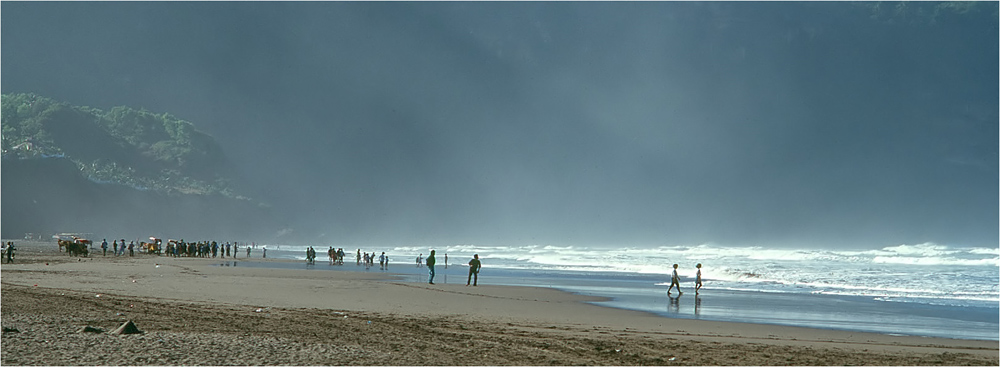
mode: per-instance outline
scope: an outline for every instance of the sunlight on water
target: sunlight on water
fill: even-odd
[[[600,274],[613,273],[662,275],[665,282],[673,263],[679,264],[679,276],[692,280],[696,274],[695,263],[703,263],[703,276],[707,287],[735,290],[869,296],[879,300],[962,306],[971,305],[996,307],[1000,299],[1000,250],[988,248],[962,248],[926,243],[914,245],[900,245],[871,250],[775,249],[760,247],[727,247],[707,244],[692,246],[665,246],[650,248],[597,249],[568,246],[519,246],[515,247],[463,245],[437,247],[439,263],[444,254],[451,254],[452,264],[462,264],[474,253],[478,253],[490,267],[517,270],[562,271]],[[427,254],[430,249],[423,247],[396,247],[374,250],[387,252],[398,263],[412,263],[419,253]],[[304,258],[304,247],[286,247],[289,251],[301,250],[303,254],[292,257]]]

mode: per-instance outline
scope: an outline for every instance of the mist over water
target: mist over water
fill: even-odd
[[[236,167],[246,194],[267,203],[272,224],[240,228],[240,211],[192,210],[189,222],[150,217],[142,228],[163,228],[155,233],[131,233],[113,225],[72,231],[181,238],[235,236],[254,231],[260,242],[300,243],[415,244],[495,243],[530,256],[524,263],[546,264],[545,243],[564,249],[621,248],[614,257],[565,260],[570,267],[596,262],[631,271],[659,272],[663,245],[713,269],[712,276],[760,271],[770,282],[811,283],[780,271],[781,258],[768,265],[741,262],[682,244],[719,243],[727,251],[752,251],[759,257],[771,251],[811,264],[832,263],[824,272],[864,274],[860,262],[887,268],[959,255],[908,256],[891,244],[941,243],[951,248],[997,246],[998,41],[994,3],[980,4],[963,13],[931,2],[890,13],[859,3],[517,3],[159,2],[3,2],[2,9],[3,92],[31,92],[73,104],[106,109],[120,104],[175,115],[214,137]],[[809,252],[821,248],[882,251],[878,253]]]

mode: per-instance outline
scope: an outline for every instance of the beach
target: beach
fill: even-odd
[[[14,365],[999,365],[997,341],[902,336],[786,326],[671,318],[590,304],[600,299],[542,287],[497,286],[481,279],[482,285],[409,283],[389,272],[327,272],[239,266],[240,261],[205,258],[174,258],[151,255],[71,257],[59,251],[55,243],[18,241],[15,263],[0,265],[0,314],[3,328],[0,364]],[[129,320],[144,333],[127,335],[108,333]],[[96,333],[77,332],[86,325],[104,330]],[[288,261],[257,258],[253,261]]]

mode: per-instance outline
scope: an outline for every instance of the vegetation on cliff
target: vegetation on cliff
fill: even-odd
[[[157,114],[144,110],[121,106],[105,111],[94,108],[71,105],[33,94],[2,94],[2,146],[4,159],[26,159],[59,158],[71,160],[84,176],[95,182],[121,184],[141,190],[152,190],[169,194],[221,195],[232,198],[249,199],[234,192],[232,182],[232,169],[219,146],[212,137],[196,129],[192,123],[167,114]]]

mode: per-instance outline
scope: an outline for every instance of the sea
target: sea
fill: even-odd
[[[861,250],[837,250],[723,246],[710,244],[654,247],[506,246],[453,245],[436,247],[437,283],[466,283],[471,256],[478,254],[482,262],[480,284],[547,287],[606,299],[595,304],[656,314],[664,317],[797,326],[901,335],[1000,341],[1000,248],[962,247],[926,243]],[[403,281],[427,282],[426,268],[417,264],[418,256],[426,257],[431,248],[416,246],[394,246],[382,248],[343,248],[347,254],[344,265],[330,265],[326,254],[329,247],[314,246],[319,256],[315,264],[305,264],[307,246],[267,245],[269,258],[299,260],[288,262],[255,261],[262,249],[259,244],[251,259],[238,258],[238,266],[265,267],[289,267],[323,271],[362,271],[394,273]],[[384,251],[390,259],[387,267],[358,265],[355,258],[357,251],[380,254]],[[677,264],[683,293],[666,294],[673,263]],[[696,295],[693,288],[698,264],[702,265],[703,288]]]

